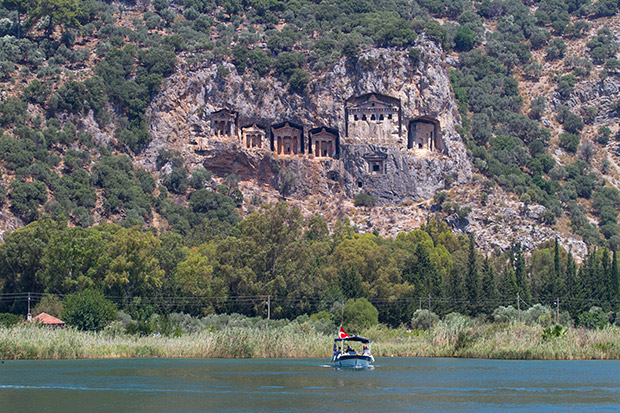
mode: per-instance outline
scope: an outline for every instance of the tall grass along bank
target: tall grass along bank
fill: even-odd
[[[312,330],[305,331],[291,324],[280,328],[261,328],[235,327],[227,329],[186,334],[179,337],[151,336],[140,336],[102,332],[82,332],[71,329],[51,329],[30,326],[0,327],[0,359],[65,359],[110,358],[166,357],[191,358],[278,358],[327,357],[331,355],[332,336]],[[439,323],[431,332],[398,330],[377,326],[362,333],[373,339],[373,352],[376,357],[393,356],[454,357],[513,359],[620,359],[620,328],[610,326],[600,330],[590,330],[582,328],[546,328],[515,323],[457,326]]]

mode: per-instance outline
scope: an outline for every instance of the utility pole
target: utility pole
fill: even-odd
[[[421,310],[421,305],[422,299],[423,298],[419,297],[419,310]]]
[[[268,311],[268,321],[270,318],[270,296],[269,294],[266,302],[266,303]]]
[[[29,291],[28,296],[28,304],[27,319],[29,322],[32,318],[31,311],[31,296]]]
[[[521,321],[520,312],[520,294],[521,293],[517,292],[517,299],[518,315],[518,323],[522,322]]]
[[[559,297],[557,297],[556,300],[556,324],[559,324]]]
[[[428,309],[429,314],[428,316],[429,328],[429,332],[430,334],[432,324],[431,323],[431,295],[429,292],[428,299]]]

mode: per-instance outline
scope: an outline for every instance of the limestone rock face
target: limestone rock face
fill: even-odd
[[[165,88],[149,107],[148,114],[153,140],[140,161],[144,167],[154,170],[157,151],[163,147],[177,149],[195,164],[201,164],[217,173],[237,173],[242,179],[278,185],[278,171],[287,166],[297,177],[292,197],[300,198],[310,193],[343,194],[349,197],[360,191],[373,195],[380,204],[387,205],[406,198],[428,198],[436,191],[452,184],[467,182],[471,176],[471,165],[460,137],[455,130],[458,119],[457,108],[451,91],[447,67],[440,49],[433,43],[421,36],[416,46],[422,52],[416,65],[405,51],[386,49],[371,49],[363,52],[355,62],[342,59],[320,76],[315,76],[302,96],[290,93],[280,81],[272,77],[260,78],[238,74],[233,66],[227,63],[213,64],[189,71],[182,69],[170,78]],[[237,113],[237,130],[252,125],[262,127],[270,138],[272,125],[288,122],[303,126],[303,139],[308,140],[310,129],[324,127],[338,131],[339,151],[337,158],[316,157],[307,143],[300,154],[273,154],[270,142],[258,149],[246,149],[240,136],[219,136],[213,128],[211,114],[225,107]],[[349,97],[375,93],[399,99],[401,110],[401,128],[394,141],[375,144],[374,136],[346,136],[345,102]],[[442,142],[440,151],[412,144],[409,124],[423,117],[438,124]],[[217,75],[219,65],[227,67],[230,72],[224,79]]]
[[[592,80],[583,81],[576,85],[568,100],[563,102],[558,92],[551,99],[551,103],[556,110],[562,105],[568,105],[574,112],[578,113],[582,112],[589,107],[593,107],[597,109],[597,113],[593,120],[592,124],[597,127],[602,126],[609,126],[616,122],[619,114],[612,108],[612,104],[616,102],[618,94],[620,91],[620,75],[613,74],[603,80],[594,81]]]

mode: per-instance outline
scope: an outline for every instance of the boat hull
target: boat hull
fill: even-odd
[[[372,356],[358,355],[341,355],[331,360],[334,366],[338,367],[351,368],[366,368],[370,366],[374,362],[374,358]]]

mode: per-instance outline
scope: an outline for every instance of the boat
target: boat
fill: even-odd
[[[334,367],[353,368],[369,368],[375,361],[375,360],[370,351],[371,340],[357,335],[350,336],[344,331],[341,325],[338,337],[334,339],[334,352],[330,361]],[[349,346],[353,343],[357,344],[358,348],[360,343],[363,347],[361,352],[357,351]]]

